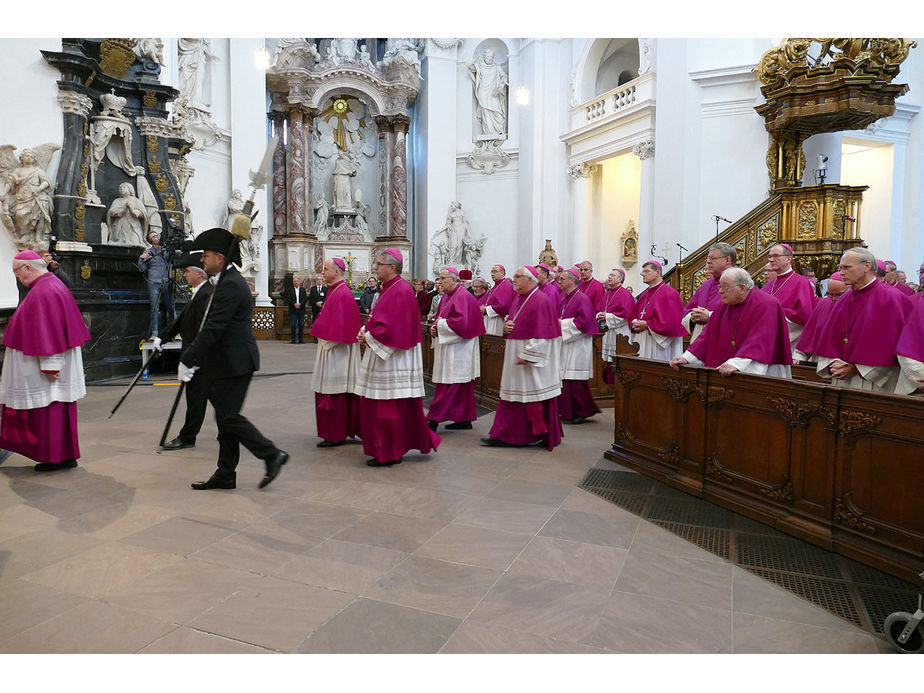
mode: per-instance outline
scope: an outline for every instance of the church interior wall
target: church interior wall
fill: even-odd
[[[861,236],[875,255],[882,259],[896,259],[888,256],[891,250],[891,242],[890,237],[892,197],[893,146],[889,144],[862,141],[845,138],[840,174],[841,182],[845,185],[866,185],[870,187],[863,194],[860,223]]]
[[[620,39],[611,39],[605,51],[597,72],[594,90],[594,95],[601,95],[629,81],[638,77],[639,58],[638,49],[638,40],[634,38],[622,38]]]
[[[597,260],[594,264],[596,277],[603,278],[611,268],[621,266],[621,246],[620,239],[630,221],[638,222],[641,187],[641,161],[632,152],[600,161],[599,214],[598,232],[596,242],[590,247]],[[627,273],[627,283],[632,284],[634,280],[632,273],[635,269],[640,270],[640,264],[630,268],[625,268]],[[575,263],[584,258],[574,258]]]
[[[519,174],[519,158],[511,157],[510,164],[489,176],[470,168],[464,160],[458,163],[457,193],[470,227],[471,236],[477,240],[483,235],[487,237],[481,257],[480,269],[482,276],[487,277],[492,264],[503,264],[511,276],[517,263],[523,264],[533,253],[523,257],[518,246],[516,229],[520,211],[517,191]]]

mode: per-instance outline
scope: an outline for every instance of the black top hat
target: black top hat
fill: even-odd
[[[234,236],[224,228],[216,227],[202,232],[195,238],[188,250],[211,250],[227,256]],[[232,257],[230,257],[230,262],[240,264],[241,260],[239,248],[236,248]]]
[[[202,259],[202,252],[196,251],[185,253],[175,260],[174,265],[177,268],[195,267],[202,268],[201,257]]]

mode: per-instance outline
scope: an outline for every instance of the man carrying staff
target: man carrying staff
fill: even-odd
[[[90,336],[76,303],[68,288],[46,268],[46,264],[37,253],[27,250],[15,255],[12,261],[13,276],[30,290],[10,319],[3,336],[3,343],[6,348],[0,382],[0,461],[10,452],[19,453],[36,461],[35,471],[46,472],[74,468],[80,455],[77,431],[77,400],[86,395],[81,347]]]
[[[516,300],[517,293],[510,279],[506,277],[506,271],[504,265],[493,265],[490,276],[495,283],[487,293],[481,305],[481,312],[484,317],[485,330],[487,334],[498,336],[504,334],[503,327],[511,303]]]
[[[782,304],[787,322],[791,346],[795,349],[801,334],[812,313],[815,303],[815,293],[813,285],[808,278],[795,272],[792,267],[793,249],[788,244],[782,243],[770,247],[768,267],[776,275],[762,287],[762,291],[767,292]]]
[[[321,448],[343,445],[347,438],[360,435],[359,400],[355,393],[361,355],[357,338],[362,322],[355,298],[343,279],[346,264],[343,259],[335,257],[324,262],[322,275],[328,289],[325,301],[310,333],[318,342],[313,372],[313,384],[318,435],[322,440],[315,445]]]
[[[402,463],[402,455],[414,448],[425,454],[437,449],[442,439],[429,428],[424,417],[422,402],[424,392],[419,308],[413,289],[402,279],[403,255],[398,249],[386,249],[377,255],[373,266],[380,283],[380,295],[369,318],[357,335],[359,342],[367,346],[361,363],[356,393],[360,398],[361,430],[364,452],[368,455],[367,466],[384,467]]]
[[[706,269],[710,277],[698,288],[684,308],[685,312],[682,322],[683,326],[691,335],[691,343],[697,339],[701,333],[711,314],[723,304],[723,300],[718,289],[719,279],[724,271],[729,268],[735,266],[737,258],[737,252],[733,245],[719,241],[709,248],[706,261]]]
[[[191,345],[185,351],[178,367],[178,379],[186,383],[194,378],[202,378],[215,414],[218,429],[219,457],[216,470],[207,481],[192,482],[192,488],[198,490],[236,488],[236,472],[242,444],[254,455],[265,462],[265,474],[258,487],[263,488],[274,480],[289,456],[261,434],[251,422],[240,413],[253,373],[259,369],[259,354],[252,328],[253,297],[245,280],[231,263],[240,261],[240,254],[230,232],[220,227],[202,232],[193,242],[191,249],[204,251],[201,264],[210,275],[220,276],[228,258],[227,267],[216,285],[205,322]],[[233,246],[233,255],[227,257]]]
[[[641,276],[648,288],[640,294],[636,302],[629,328],[633,334],[632,341],[639,344],[638,357],[663,361],[668,361],[682,353],[682,337],[688,333],[681,323],[683,305],[677,292],[662,280],[662,267],[658,262],[650,261],[643,264]]]
[[[538,290],[538,274],[534,267],[524,266],[517,270],[514,277],[518,298],[510,307],[510,313],[504,327],[506,343],[498,406],[489,436],[480,440],[487,446],[524,446],[537,444],[551,450],[560,443],[563,435],[556,401],[561,392],[560,366],[561,336],[560,323],[548,298]]]
[[[876,259],[870,251],[860,246],[847,251],[842,255],[839,271],[851,290],[838,299],[814,349],[819,376],[831,379],[831,384],[855,389],[889,393],[894,393],[900,370],[896,355],[896,346],[912,306],[911,301],[876,277]]]
[[[723,377],[738,372],[786,378],[791,378],[791,347],[788,340],[788,331],[782,309],[778,301],[759,290],[754,290],[754,283],[748,272],[741,268],[732,267],[722,273],[719,284],[719,290],[722,296],[722,305],[713,312],[699,338],[691,343],[688,350],[670,361],[670,366],[675,370],[684,365],[714,367]]]
[[[434,356],[432,380],[435,387],[435,393],[426,417],[431,430],[436,430],[441,421],[453,421],[445,427],[451,430],[469,430],[477,417],[474,393],[474,380],[480,376],[480,361],[479,336],[485,333],[484,325],[475,296],[466,291],[460,280],[460,274],[454,267],[448,267],[440,272],[437,282],[442,294],[430,331],[433,340]]]
[[[588,418],[601,412],[594,401],[588,380],[593,376],[593,335],[599,333],[595,312],[589,298],[577,289],[580,278],[578,267],[563,271],[561,283],[565,298],[559,310],[562,336],[561,363],[562,394],[558,397],[558,410],[564,424],[583,424]]]
[[[202,254],[196,253],[183,256],[176,261],[175,266],[183,268],[183,276],[191,288],[192,294],[182,312],[167,327],[163,332],[163,337],[157,336],[152,343],[157,352],[162,350],[162,342],[168,342],[175,338],[177,334],[181,334],[183,342],[180,353],[180,362],[198,334],[213,288],[201,263]],[[176,450],[195,446],[197,437],[204,419],[208,400],[205,378],[194,378],[185,385],[186,413],[184,424],[176,438],[162,445],[164,450]]]

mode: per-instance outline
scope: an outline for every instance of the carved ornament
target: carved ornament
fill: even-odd
[[[183,138],[183,129],[180,127],[164,118],[148,116],[139,116],[134,119],[139,132],[143,136],[147,136],[170,138]],[[150,140],[148,140],[148,145],[150,148]]]
[[[629,442],[629,437],[625,425],[621,422],[617,422],[615,432],[615,443],[624,442]]]
[[[840,411],[840,417],[838,429],[841,436],[845,436],[851,432],[870,428],[874,428],[879,425],[882,421],[880,417],[862,412],[844,409]]]
[[[719,386],[709,386],[708,389],[700,386],[695,388],[698,394],[701,403],[711,405],[724,400],[729,399],[734,397],[735,391],[732,389]]]
[[[168,210],[172,210],[176,208],[177,201],[173,193],[167,193],[164,198],[164,208]]]
[[[85,259],[81,267],[80,274],[82,279],[87,280],[91,277],[91,268],[89,264],[89,261]]]
[[[59,90],[57,97],[57,101],[63,112],[77,115],[82,117],[87,118],[92,108],[92,100],[85,95],[73,91],[65,90]]]
[[[429,38],[430,42],[443,50],[448,50],[460,46],[464,43],[464,39],[460,38]]]
[[[153,90],[145,90],[142,100],[144,106],[150,108],[154,108],[157,104],[157,99],[156,94]]]
[[[617,367],[616,374],[621,384],[626,385],[633,383],[641,377],[641,373],[637,371],[627,370]]]
[[[643,160],[654,157],[655,153],[655,141],[650,139],[638,143],[633,146],[633,154],[637,156],[641,160]]]
[[[77,203],[74,214],[75,218],[79,221],[85,218],[86,213],[85,202],[81,201]]]
[[[799,208],[799,215],[797,236],[801,240],[810,240],[816,238],[816,231],[818,224],[818,206],[816,202],[812,200],[807,200],[802,202]]]
[[[590,178],[595,171],[598,165],[587,162],[575,165],[569,167],[568,172],[573,179],[582,178]]]
[[[788,505],[792,504],[793,487],[789,475],[784,473],[782,482],[768,489],[761,489],[760,493],[772,500],[780,502]]]
[[[660,380],[663,387],[668,390],[672,398],[678,402],[683,402],[688,398],[692,388],[688,382],[674,378],[662,376]]]
[[[156,156],[152,156],[148,163],[148,169],[150,173],[159,173],[161,170],[161,163],[157,160]]]
[[[781,397],[767,396],[767,402],[770,407],[780,412],[792,427],[805,427],[812,416],[820,416],[826,421],[829,427],[834,428],[837,422],[834,412],[829,407],[801,400],[797,400]]]
[[[169,183],[167,177],[165,173],[161,173],[155,180],[155,188],[160,192],[164,192],[169,188]]]
[[[869,535],[875,536],[878,532],[877,528],[871,524],[863,520],[864,513],[853,507],[849,500],[848,496],[837,498],[835,505],[834,521],[847,527]]]
[[[106,74],[120,79],[124,77],[129,67],[135,62],[136,56],[134,50],[136,41],[132,38],[107,38],[100,44],[100,56],[99,65],[101,70]]]
[[[734,484],[734,478],[727,473],[724,468],[719,463],[716,455],[715,454],[706,459],[705,470],[706,476],[713,480],[729,484]]]
[[[776,244],[779,232],[779,214],[776,214],[770,219],[761,224],[757,229],[757,253],[761,253],[766,249]]]
[[[657,452],[657,457],[662,460],[674,466],[677,466],[680,460],[680,448],[677,442],[674,441],[663,449]]]

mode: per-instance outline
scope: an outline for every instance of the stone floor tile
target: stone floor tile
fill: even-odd
[[[371,545],[410,553],[414,551],[446,525],[444,521],[407,517],[385,513],[376,512],[367,516],[332,537],[339,540]]]
[[[611,589],[619,576],[627,557],[628,551],[611,547],[539,536],[533,538],[509,568],[507,572],[513,575],[526,575],[579,584],[596,586]]]
[[[185,627],[179,627],[148,645],[139,651],[140,654],[267,654],[271,651],[251,644]]]
[[[388,654],[411,653],[437,653],[460,623],[460,619],[369,599],[359,598],[309,636],[296,651],[303,653],[372,653]]]
[[[643,521],[639,525],[631,546],[632,552],[649,554],[653,553],[674,556],[682,556],[692,559],[727,563],[726,559],[687,540],[654,523]]]
[[[362,544],[328,539],[304,554],[294,558],[280,568],[274,575],[279,578],[354,594],[361,594],[385,574],[408,557],[408,553]]]
[[[444,528],[416,550],[416,555],[499,570],[505,570],[529,542],[531,535],[514,533],[466,525],[450,524]]]
[[[0,583],[39,569],[102,544],[102,540],[84,535],[67,534],[54,527],[47,527],[0,542]]]
[[[679,556],[670,556],[662,554],[641,554],[630,552],[615,585],[617,591],[642,594],[685,603],[712,607],[725,610],[732,610],[732,565],[710,561],[702,561]]]
[[[490,627],[471,621],[464,621],[450,637],[439,652],[443,654],[587,654],[588,648],[583,644],[539,636],[518,630],[494,626]]]
[[[464,619],[501,576],[500,571],[417,556],[411,556],[377,581],[365,594],[370,598]]]
[[[189,623],[190,627],[273,650],[287,652],[293,650],[306,637],[353,601],[355,595],[272,578],[265,578],[251,584],[208,610]]]
[[[184,516],[171,518],[161,523],[122,538],[122,543],[140,546],[160,551],[168,552],[183,556],[187,556],[238,531],[239,526],[220,519]]]
[[[17,579],[0,585],[0,642],[5,640],[43,622],[63,614],[87,602],[87,599],[74,594]]]
[[[507,479],[500,484],[492,491],[485,496],[489,499],[499,499],[539,505],[546,505],[558,508],[574,487],[570,484],[557,484],[545,483],[527,479]]]
[[[543,536],[593,543],[620,548],[629,548],[633,537],[641,521],[637,516],[602,516],[598,514],[559,509],[539,532]]]
[[[522,503],[513,501],[483,498],[474,502],[454,519],[454,523],[470,525],[518,533],[536,534],[556,511],[548,506]]]
[[[761,654],[765,653],[784,654],[840,653],[845,654],[873,654],[879,651],[872,635],[857,628],[850,630],[825,628],[742,613],[734,613],[734,653]]]

